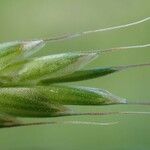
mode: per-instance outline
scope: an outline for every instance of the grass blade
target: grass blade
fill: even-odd
[[[48,77],[61,76],[66,74],[71,73],[81,68],[95,58],[98,55],[95,53],[65,53],[63,54],[59,54],[46,56],[38,58],[35,58],[28,63],[24,65],[22,69],[19,72],[17,77],[20,83],[21,82],[25,82],[27,81],[31,83],[31,80],[37,82],[37,80],[43,79]]]
[[[45,86],[49,85],[53,83],[58,83],[69,82],[73,82],[85,80],[101,77],[107,75],[120,71],[131,68],[139,67],[150,66],[150,63],[146,63],[148,64],[139,64],[123,66],[104,67],[95,68],[87,70],[82,70],[76,71],[71,74],[70,74],[63,76],[59,77],[49,78],[42,80],[37,84],[39,85],[45,85]]]
[[[59,104],[66,105],[101,105],[118,104],[125,104],[126,102],[126,100],[122,98],[115,96],[107,91],[97,88],[84,87],[80,86],[74,86],[56,85],[51,85],[51,86],[43,88],[42,87],[38,87],[39,92],[42,93],[52,101],[58,102]]]
[[[56,85],[54,86],[49,87],[23,88],[1,88],[0,91],[0,112],[14,116],[29,117],[47,117],[62,116],[68,114],[69,110],[63,105],[101,105],[118,104],[122,104],[126,103],[126,100],[120,98],[115,96],[108,92],[100,89],[84,87],[74,86],[60,86]]]
[[[75,113],[70,110],[65,106],[63,105],[101,105],[122,104],[129,104],[126,100],[113,95],[110,93],[101,89],[84,87],[74,86],[64,86],[54,85],[50,87],[22,88],[1,88],[0,93],[0,113],[3,114],[7,114],[12,116],[23,117],[57,117],[62,116],[83,115],[99,115],[120,114],[150,114],[150,112],[97,112],[79,113],[75,112]]]

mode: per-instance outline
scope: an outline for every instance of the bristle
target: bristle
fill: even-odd
[[[143,67],[150,66],[150,63],[145,63],[141,64],[136,64],[126,65],[113,67],[112,68],[118,71],[124,70],[127,69],[134,68]]]
[[[117,111],[115,112],[87,112],[79,113],[73,112],[66,114],[63,115],[66,116],[78,116],[82,115],[85,116],[83,115],[96,116],[111,115],[129,115],[129,114],[133,115],[131,114],[136,115],[137,114],[150,115],[150,112],[145,112],[131,111],[125,111],[121,112]]]
[[[150,17],[147,17],[143,19],[135,22],[127,23],[129,24],[124,24],[116,26],[114,26],[106,28],[99,29],[86,31],[80,32],[81,33],[68,34],[60,36],[53,37],[51,38],[47,38],[43,40],[46,42],[55,42],[57,41],[70,39],[83,36],[83,35],[87,35],[93,33],[101,32],[110,31],[118,29],[128,28],[128,27],[137,25],[145,22],[150,20]]]
[[[75,121],[58,121],[44,122],[38,122],[24,123],[15,124],[9,125],[9,124],[5,126],[1,127],[0,128],[9,128],[16,127],[31,126],[36,126],[43,125],[58,124],[65,124],[80,125],[92,125],[105,126],[117,124],[119,122],[98,122],[84,121],[77,121],[73,120]]]

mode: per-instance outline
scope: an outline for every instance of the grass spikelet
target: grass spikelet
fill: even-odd
[[[116,96],[105,90],[97,88],[68,85],[60,85],[60,83],[81,81],[104,76],[130,68],[139,67],[150,66],[150,63],[124,66],[113,66],[93,68],[86,70],[82,68],[101,54],[115,51],[150,47],[149,43],[142,45],[133,45],[97,50],[82,52],[72,52],[42,56],[34,57],[32,55],[42,48],[46,43],[74,38],[93,33],[108,31],[117,29],[121,29],[136,25],[150,20],[150,16],[141,20],[127,24],[100,29],[87,31],[63,36],[38,40],[9,42],[0,44],[0,128],[25,126],[51,124],[57,124],[94,125],[112,125],[117,122],[99,123],[101,122],[71,121],[33,122],[30,123],[22,122],[15,117],[34,117],[36,118],[69,116],[84,115],[99,115],[97,116],[106,115],[132,115],[136,114],[146,115],[150,115],[150,112],[142,111],[144,112],[132,111],[106,112],[73,112],[69,109],[69,105],[97,105],[132,104],[149,105],[150,103],[138,102],[130,102],[123,98]]]

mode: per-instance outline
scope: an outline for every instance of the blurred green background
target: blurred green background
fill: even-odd
[[[124,24],[142,19],[146,17],[150,16],[150,0],[73,0],[0,0],[0,42],[11,41],[21,39],[33,39],[42,38],[65,34],[66,33],[72,33]],[[96,116],[68,117],[45,119],[46,120],[70,120],[93,121],[105,122],[118,121],[120,122],[116,125],[106,126],[82,125],[51,125],[28,127],[5,129],[0,129],[0,150],[73,150],[109,150],[107,149],[114,150],[150,150],[150,116],[146,115],[113,115],[111,116]],[[83,51],[95,49],[101,49],[119,46],[123,46],[149,43],[150,35],[150,21],[142,24],[124,29],[92,34],[85,36],[60,42],[50,43],[41,51],[42,55],[68,51]],[[80,82],[74,84],[103,88],[117,95],[128,99],[131,101],[150,101],[150,67],[130,69],[125,71],[101,78],[88,81]],[[148,47],[144,49],[137,49],[111,53],[102,55],[94,62],[87,66],[88,68],[94,66],[107,66],[150,62],[150,51]],[[71,108],[78,111],[128,111],[150,111],[150,106],[125,105],[125,106],[118,105],[116,106],[102,106],[96,107],[90,106],[82,107],[76,106]]]

